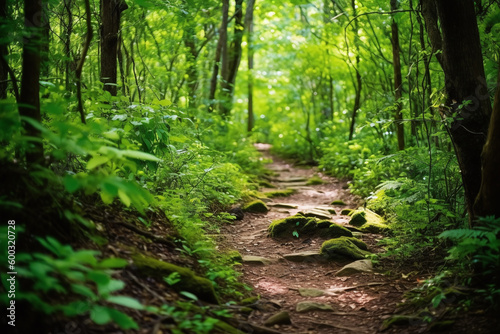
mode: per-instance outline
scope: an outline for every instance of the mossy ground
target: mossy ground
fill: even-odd
[[[319,176],[315,175],[314,176],[308,179],[306,183],[306,185],[310,186],[311,185],[319,185],[324,183],[324,182]]]
[[[264,192],[264,195],[269,198],[282,197],[286,197],[290,196],[295,193],[295,190],[293,189],[285,189],[281,190],[276,190],[272,191]]]

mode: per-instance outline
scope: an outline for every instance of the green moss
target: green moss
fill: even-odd
[[[332,238],[344,236],[352,237],[352,232],[340,225],[334,223],[328,220],[319,220],[313,217],[306,217],[300,214],[296,214],[296,215],[273,221],[268,229],[269,235],[273,237],[290,237],[294,231],[298,232],[299,236],[315,236],[327,238]]]
[[[388,225],[380,223],[369,222],[360,227],[360,230],[365,233],[371,233],[378,234],[387,232],[391,229]]]
[[[315,175],[307,180],[306,185],[310,186],[311,185],[319,185],[324,183],[324,182],[319,176]]]
[[[266,192],[264,192],[264,195],[269,198],[282,197],[286,197],[290,196],[295,193],[295,190],[293,189],[286,189],[282,190],[278,190]]]
[[[239,302],[239,305],[243,306],[247,306],[256,303],[260,298],[260,296],[254,296],[250,297],[243,299]]]
[[[365,243],[355,238],[349,237],[341,237],[326,241],[321,245],[320,253],[326,255],[332,259],[336,259],[347,258],[357,260],[366,258],[364,257],[370,254],[370,252],[366,251],[367,247]]]
[[[236,250],[231,250],[226,253],[227,258],[228,258],[233,262],[240,262],[242,261],[242,257],[240,253]]]
[[[335,200],[331,202],[331,205],[346,205],[346,203],[344,201],[340,200]]]
[[[157,260],[157,259],[139,254],[132,255],[133,264],[138,268],[137,272],[141,275],[149,276],[161,280],[166,277],[175,272],[179,273],[181,280],[171,287],[177,291],[187,291],[192,293],[199,297],[202,300],[212,303],[219,304],[219,301],[211,281],[205,278],[196,275],[192,270],[169,263]]]
[[[291,236],[293,231],[298,230],[302,227],[304,227],[307,223],[312,222],[316,222],[316,218],[306,217],[302,216],[304,215],[296,214],[296,215],[281,219],[276,220],[272,222],[268,228],[268,232],[271,237]]]
[[[214,329],[213,333],[236,334],[243,334],[245,333],[234,327],[225,322],[219,320],[214,326]]]
[[[349,209],[344,209],[341,211],[341,215],[349,215],[355,210]]]
[[[275,188],[277,187],[268,181],[266,180],[259,180],[258,183],[260,187],[269,188]]]
[[[350,225],[357,226],[357,227],[361,226],[367,222],[366,216],[366,212],[361,210],[356,211],[351,213],[351,218],[349,222]]]
[[[269,211],[269,209],[263,201],[259,200],[255,200],[243,206],[242,209],[244,212],[257,213],[265,213]]]

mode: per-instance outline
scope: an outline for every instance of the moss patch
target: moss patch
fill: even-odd
[[[259,200],[255,200],[243,206],[242,209],[244,212],[257,213],[265,213],[269,211],[269,209],[263,201]]]
[[[340,200],[335,200],[331,202],[331,205],[346,205],[346,203],[344,201]]]
[[[374,212],[368,209],[363,210],[358,210],[354,211],[351,215],[351,219],[349,223],[351,225],[359,227],[362,232],[369,233],[380,233],[387,232],[390,228],[385,222],[383,218]]]
[[[366,212],[362,210],[358,210],[356,211],[355,211],[350,214],[351,218],[348,224],[359,227],[366,223],[367,221],[366,216]]]
[[[259,180],[258,183],[260,187],[269,188],[275,188],[277,187],[268,181],[266,180]]]
[[[326,241],[322,244],[321,248],[320,253],[326,255],[331,259],[345,259],[345,258],[357,260],[366,258],[364,256],[371,254],[367,250],[366,244],[360,240],[350,237],[341,237]]]
[[[242,262],[242,257],[238,250],[231,250],[226,253],[227,258],[233,262]]]
[[[355,210],[349,209],[343,209],[340,214],[343,215],[349,215]]]
[[[307,180],[306,185],[310,186],[311,185],[319,185],[324,183],[324,182],[319,176],[315,175]]]
[[[385,233],[391,230],[389,226],[385,224],[369,222],[360,227],[360,230],[365,233],[372,233],[376,234]]]
[[[273,221],[268,229],[269,235],[272,237],[291,237],[296,230],[299,236],[315,236],[327,238],[334,238],[343,236],[352,237],[352,232],[340,225],[327,220],[319,220],[313,217],[306,217],[300,214],[296,214],[296,215]]]
[[[141,275],[149,276],[161,280],[166,277],[175,272],[179,273],[181,280],[171,287],[177,291],[187,291],[193,293],[202,300],[212,303],[219,304],[219,301],[211,281],[205,278],[196,275],[192,270],[169,263],[157,260],[157,259],[140,254],[134,254],[132,258],[134,265],[138,268],[137,272]]]
[[[293,189],[285,189],[283,190],[279,190],[264,192],[264,195],[269,198],[282,197],[286,197],[290,196],[295,193],[295,190]]]

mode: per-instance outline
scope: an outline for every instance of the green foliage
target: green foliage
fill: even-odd
[[[123,329],[139,329],[135,321],[124,313],[116,309],[112,305],[122,306],[134,309],[141,310],[145,307],[134,298],[114,294],[125,287],[125,282],[112,278],[113,270],[122,268],[128,264],[126,260],[115,258],[98,259],[99,252],[91,250],[81,250],[75,251],[71,246],[62,244],[52,237],[37,238],[41,245],[53,255],[37,252],[32,254],[20,253],[16,256],[17,262],[16,267],[19,277],[23,278],[23,285],[16,295],[16,300],[26,300],[36,309],[47,314],[61,312],[70,317],[80,315],[89,314],[91,319],[97,324],[115,323]],[[63,296],[70,296],[71,302],[64,304],[58,304],[67,297]],[[6,302],[8,297],[3,295],[2,302]],[[2,273],[2,281],[5,282],[5,277]],[[8,233],[2,233],[5,238]]]

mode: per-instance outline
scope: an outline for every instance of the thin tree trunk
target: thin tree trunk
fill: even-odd
[[[227,51],[228,55],[228,67],[227,72],[223,70],[223,80],[221,86],[223,99],[221,106],[221,113],[224,117],[228,116],[232,108],[232,101],[234,93],[234,87],[238,70],[240,64],[242,53],[242,47],[241,45],[244,33],[243,16],[243,0],[236,0],[235,5],[235,12],[234,17],[235,21],[233,38],[229,50]]]
[[[124,0],[101,0],[101,20],[102,24],[101,29],[101,81],[103,82],[105,91],[109,91],[112,96],[116,96],[117,92],[117,58],[118,36],[120,25],[121,13],[128,8],[128,7]]]
[[[67,92],[72,90],[70,85],[71,81],[70,76],[71,78],[71,64],[73,60],[71,58],[71,36],[73,29],[73,17],[71,8],[73,0],[64,0],[64,5],[67,16],[67,22],[65,26],[64,54],[65,58],[64,61],[65,81],[65,85]],[[64,19],[60,20],[64,22]]]
[[[219,30],[219,38],[216,49],[214,63],[211,80],[210,79],[209,104],[209,112],[212,112],[215,98],[215,94],[217,87],[217,79],[219,72],[219,63],[222,59],[222,64],[223,72],[225,65],[227,71],[227,30],[228,22],[229,0],[223,0],[222,11],[222,17],[221,26]],[[225,54],[225,56],[222,55]]]
[[[351,120],[349,136],[349,140],[352,140],[354,135],[356,117],[358,111],[360,107],[362,84],[361,75],[359,71],[360,58],[359,53],[359,35],[358,37],[359,25],[357,19],[354,22],[354,43],[356,56],[355,61],[356,82],[355,83],[355,100],[353,108],[352,116]],[[353,17],[356,17],[357,13],[356,6],[356,1],[352,0],[351,5],[353,12]]]
[[[399,36],[398,25],[393,17],[391,28],[392,36],[393,70],[394,68],[394,88],[396,104],[395,117],[396,126],[397,130],[398,150],[404,150],[405,148],[404,126],[402,122],[402,114],[401,112],[402,108],[401,104],[402,92],[402,85],[401,66],[399,48]],[[398,9],[397,0],[391,0],[391,11],[395,11]]]
[[[89,49],[90,45],[93,35],[93,31],[91,21],[91,12],[89,0],[85,0],[86,22],[86,26],[87,30],[85,42],[82,51],[81,57],[75,72],[77,88],[77,92],[78,108],[81,118],[81,122],[85,124],[86,123],[85,119],[82,99],[81,90],[81,77],[86,56]]]
[[[42,4],[39,0],[25,0],[24,5],[24,13],[26,34],[24,40],[22,62],[22,74],[19,112],[21,116],[29,118],[39,122],[41,121],[39,93],[39,84],[41,59],[40,54],[41,45],[40,41],[43,33],[42,26],[42,21],[39,16],[43,9]],[[40,131],[28,122],[22,122],[27,135],[35,139],[26,150],[26,160],[28,164],[43,163],[43,146],[40,137]]]
[[[248,0],[245,18],[245,25],[247,32],[248,66],[248,116],[247,129],[248,133],[251,133],[253,129],[255,120],[254,116],[253,107],[253,79],[254,57],[253,41],[252,41],[254,25],[253,19],[253,15],[255,3],[255,0]]]

